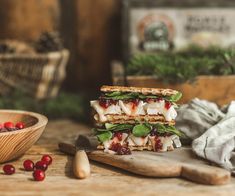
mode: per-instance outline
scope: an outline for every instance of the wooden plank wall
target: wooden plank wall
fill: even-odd
[[[121,1],[117,0],[71,0],[67,1],[63,0],[10,0],[0,0],[0,39],[13,38],[29,41],[35,40],[43,31],[59,30],[60,31],[65,42],[65,46],[71,50],[71,58],[68,65],[67,70],[68,75],[64,84],[65,88],[75,91],[88,89],[89,91],[97,90],[101,84],[107,84],[111,83],[110,68],[110,64],[111,60],[121,58],[121,31],[120,27],[121,15]]]

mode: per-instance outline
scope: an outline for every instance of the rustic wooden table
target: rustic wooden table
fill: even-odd
[[[218,195],[222,196],[235,195],[235,179],[232,179],[231,184],[220,186],[209,186],[192,183],[183,179],[171,178],[160,179],[154,178],[148,178],[139,176],[108,166],[94,162],[91,162],[91,167],[92,173],[90,178],[83,180],[75,179],[71,171],[72,157],[65,155],[58,151],[57,146],[58,141],[65,141],[72,142],[76,137],[78,133],[87,133],[90,129],[88,126],[67,120],[62,120],[58,121],[51,121],[47,127],[43,135],[36,145],[35,145],[22,157],[18,160],[11,163],[15,165],[17,170],[16,174],[9,176],[1,174],[0,181],[0,196],[26,196],[31,195],[35,196],[40,195],[54,196],[63,195],[117,195],[154,195],[171,196],[169,195],[180,196],[212,195],[214,196]],[[37,182],[33,181],[31,172],[25,172],[22,168],[22,162],[26,159],[31,159],[35,161],[39,160],[43,154],[51,154],[53,158],[53,163],[46,172],[47,176],[43,182]]]

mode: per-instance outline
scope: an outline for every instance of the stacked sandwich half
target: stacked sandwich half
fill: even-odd
[[[150,150],[163,152],[172,150],[177,147],[181,146],[179,138],[184,135],[174,127],[177,114],[175,109],[177,106],[176,102],[180,99],[182,94],[177,91],[169,89],[149,88],[130,87],[110,86],[101,86],[101,95],[98,100],[91,101],[90,103],[95,112],[94,118],[96,122],[96,127],[94,130],[100,144],[97,148],[99,149],[103,149],[107,152],[117,154],[130,154],[131,150]]]

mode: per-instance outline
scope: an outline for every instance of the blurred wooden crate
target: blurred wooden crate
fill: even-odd
[[[41,99],[55,97],[58,93],[60,86],[66,75],[65,69],[68,61],[69,55],[69,51],[65,49],[61,51],[42,54],[0,54],[0,88],[1,86],[0,94],[4,95],[18,89],[27,93],[36,98]]]
[[[165,88],[170,88],[178,90],[182,92],[183,96],[180,102],[182,103],[186,103],[192,99],[196,97],[203,99],[209,100],[214,102],[221,106],[221,105],[228,104],[230,101],[235,100],[235,75],[230,75],[232,76],[198,76],[195,81],[195,82],[192,83],[188,82],[180,84],[167,84],[159,80],[152,76],[128,76],[126,77],[126,81],[128,86],[154,87]]]

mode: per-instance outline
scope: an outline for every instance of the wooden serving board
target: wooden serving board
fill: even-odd
[[[141,175],[151,177],[182,177],[191,181],[198,182],[198,183],[215,185],[226,184],[229,182],[231,177],[230,172],[218,167],[209,165],[207,161],[200,159],[192,152],[191,148],[182,147],[173,151],[162,153],[153,152],[147,151],[136,151],[132,152],[132,155],[114,155],[106,153],[102,151],[94,151],[87,154],[89,159],[95,161],[106,164],[129,171],[130,172]],[[73,154],[75,153],[75,148],[73,145],[73,149],[61,149],[61,146],[59,146],[61,150],[68,153]]]

